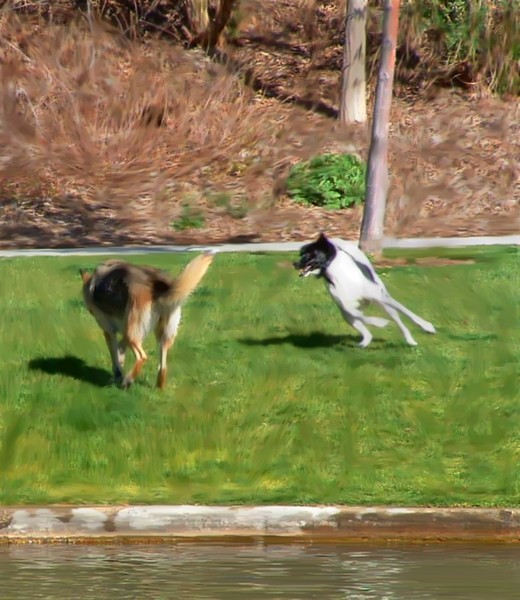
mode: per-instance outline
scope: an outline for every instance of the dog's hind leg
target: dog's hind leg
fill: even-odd
[[[414,323],[426,332],[432,334],[436,333],[435,327],[429,322],[423,319],[419,316],[397,301],[387,293],[380,302],[383,307],[389,307],[399,311],[409,318]]]
[[[159,367],[156,386],[160,389],[164,389],[167,379],[167,359],[168,351],[175,341],[173,336],[170,340],[162,339],[159,342]]]
[[[159,367],[156,386],[160,389],[164,389],[167,379],[167,359],[168,351],[174,343],[177,331],[179,326],[181,315],[181,310],[179,307],[170,317],[166,323],[166,325],[162,319],[157,324],[155,332],[159,347]]]
[[[382,302],[381,301],[380,305],[395,322],[399,328],[405,339],[408,344],[412,346],[416,346],[417,344],[412,335],[406,326],[402,321],[396,309],[386,303]]]

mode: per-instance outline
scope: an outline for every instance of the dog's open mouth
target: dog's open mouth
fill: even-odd
[[[298,271],[300,277],[306,277],[311,274],[315,271],[319,270],[319,265],[314,257],[302,256],[299,260],[293,263],[294,268]]]
[[[305,277],[309,275],[314,269],[315,268],[312,264],[308,264],[304,266],[299,268],[299,277]]]

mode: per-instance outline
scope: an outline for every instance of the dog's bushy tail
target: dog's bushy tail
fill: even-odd
[[[207,271],[214,258],[215,252],[211,250],[199,255],[192,260],[175,280],[171,290],[168,294],[167,301],[180,304],[186,301],[189,296],[197,287]]]

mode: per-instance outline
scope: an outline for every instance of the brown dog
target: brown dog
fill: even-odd
[[[124,388],[128,388],[139,374],[147,358],[142,343],[153,328],[159,345],[159,369],[156,386],[162,389],[165,385],[167,376],[167,354],[174,341],[180,322],[182,305],[196,288],[208,269],[214,257],[214,251],[209,251],[195,257],[177,278],[173,278],[166,272],[147,266],[140,266],[113,259],[104,262],[98,266],[92,274],[80,269],[83,285],[83,295],[86,306],[102,329],[111,356],[113,372],[116,382]],[[136,360],[132,369],[124,377],[123,372],[126,347],[132,348]],[[120,342],[117,338],[118,333],[123,336]]]

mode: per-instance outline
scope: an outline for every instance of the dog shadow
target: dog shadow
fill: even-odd
[[[88,365],[84,360],[72,355],[68,355],[61,357],[42,357],[31,359],[28,364],[29,369],[35,371],[40,371],[49,375],[61,375],[69,377],[73,379],[94,385],[98,387],[107,387],[111,382],[112,374],[106,370]]]
[[[313,332],[309,334],[290,334],[282,336],[277,336],[262,338],[244,338],[240,340],[240,343],[250,346],[263,346],[284,345],[289,344],[299,348],[326,348],[342,344],[346,341],[354,344],[356,340],[355,336],[341,335],[333,335],[317,332]]]
[[[474,342],[493,341],[497,340],[499,336],[497,334],[487,333],[460,333],[462,334],[454,333],[450,333],[447,337],[452,340],[456,341],[469,342]]]
[[[352,335],[342,335],[328,334],[320,332],[312,332],[307,334],[300,334],[292,333],[282,336],[276,336],[256,339],[252,338],[245,338],[238,340],[243,344],[249,346],[267,346],[284,345],[288,344],[298,348],[308,349],[340,347],[359,348],[360,336]],[[364,350],[365,352],[371,349],[385,349],[389,350],[398,348],[401,349],[407,344],[389,341],[381,338],[374,337],[370,346]]]
[[[336,346],[342,346],[357,347],[361,338],[355,335],[342,335],[328,334],[320,332],[313,332],[305,334],[292,333],[282,336],[276,336],[256,339],[252,338],[244,338],[239,341],[243,344],[250,346],[268,346],[289,344],[295,347],[307,349],[320,348],[328,348]],[[384,342],[378,338],[374,338],[373,342]]]

